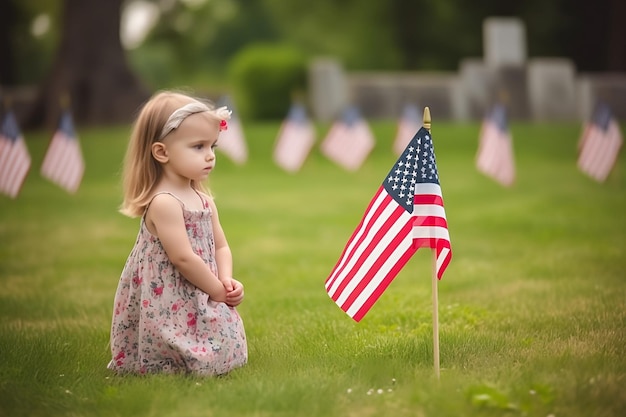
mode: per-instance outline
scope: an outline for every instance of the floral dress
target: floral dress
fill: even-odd
[[[235,308],[222,303],[210,300],[208,295],[186,280],[169,260],[159,239],[150,233],[146,227],[144,214],[136,241],[123,269],[115,296],[110,341],[112,356],[108,368],[121,373],[189,373],[206,376],[220,375],[247,363],[247,343],[242,320]],[[214,239],[211,218],[211,211],[205,199],[201,197],[205,209],[194,211],[183,208],[187,232],[194,251],[209,265],[213,273],[217,274]]]

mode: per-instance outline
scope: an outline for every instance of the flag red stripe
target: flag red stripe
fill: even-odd
[[[435,226],[445,228],[447,228],[447,221],[445,218],[434,216],[419,216],[415,218],[414,227],[418,227],[423,226],[427,227],[430,226]]]
[[[416,194],[413,200],[415,205],[430,205],[428,204],[443,206],[443,200],[440,195],[428,194]]]

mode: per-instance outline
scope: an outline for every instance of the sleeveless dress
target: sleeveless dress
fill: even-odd
[[[188,373],[205,376],[221,375],[247,363],[247,342],[242,319],[235,308],[223,303],[210,300],[208,295],[185,279],[169,260],[158,238],[151,234],[146,226],[144,213],[136,241],[123,269],[114,299],[110,344],[112,356],[108,368],[120,373]],[[187,233],[193,249],[216,275],[215,249],[210,206],[202,196],[204,210],[187,210],[181,201]]]

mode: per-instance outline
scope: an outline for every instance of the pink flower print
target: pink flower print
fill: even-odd
[[[155,296],[161,296],[163,292],[164,287],[162,286],[160,287],[156,287],[153,289]]]
[[[144,299],[142,302],[142,306],[145,308],[149,307],[150,303],[151,302],[147,299]]]
[[[196,325],[196,317],[192,313],[188,313],[188,318],[187,323],[188,327],[195,327]]]
[[[179,309],[178,303],[177,305],[176,303],[172,305],[171,309],[173,312],[177,312]]]
[[[142,278],[137,275],[134,275],[132,279],[132,283],[135,288],[140,286],[142,282]]]
[[[122,366],[124,361],[122,360],[125,358],[125,354],[124,351],[120,351],[114,358],[115,361],[117,366]]]

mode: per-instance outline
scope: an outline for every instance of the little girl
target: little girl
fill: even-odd
[[[244,298],[243,285],[232,277],[232,255],[219,219],[216,204],[201,184],[215,167],[215,149],[220,131],[226,129],[230,113],[225,107],[216,109],[184,94],[172,92],[161,92],[154,95],[143,107],[134,125],[125,160],[123,177],[124,199],[120,212],[131,217],[141,217],[140,228],[136,241],[123,269],[115,297],[110,341],[112,357],[108,367],[119,373],[189,373],[207,376],[224,374],[247,363],[247,343],[242,320],[235,308]]]

